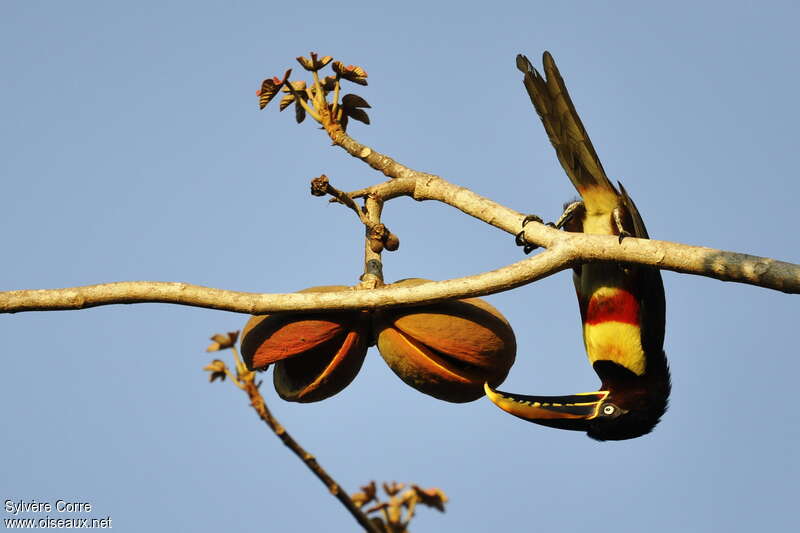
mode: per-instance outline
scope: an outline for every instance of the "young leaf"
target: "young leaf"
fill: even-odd
[[[264,109],[286,82],[291,73],[291,69],[287,69],[282,80],[276,77],[270,78],[263,80],[261,87],[256,93],[259,98],[259,108]]]
[[[370,120],[367,113],[361,109],[355,108],[344,108],[345,114],[355,120],[357,120],[368,125],[370,124]]]
[[[319,60],[317,54],[312,52],[310,55],[311,59],[306,58],[302,56],[296,58],[298,62],[302,65],[305,70],[310,71],[317,71],[324,67],[332,60],[332,56],[325,56]]]
[[[341,61],[335,61],[332,66],[333,70],[342,78],[358,84],[366,86],[367,84],[366,77],[367,79],[367,74],[365,70],[360,67],[353,65],[345,66]]]
[[[372,108],[365,99],[355,94],[347,94],[342,97],[342,103],[343,107],[350,108]]]
[[[279,110],[282,111],[284,110],[295,101],[295,99],[294,94],[288,94],[283,96],[280,102],[279,106]]]

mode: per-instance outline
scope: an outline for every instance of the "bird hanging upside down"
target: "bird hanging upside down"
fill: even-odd
[[[589,360],[602,382],[599,391],[565,396],[526,396],[492,390],[487,383],[485,390],[490,399],[502,409],[520,418],[554,428],[586,431],[589,436],[598,440],[620,440],[638,437],[650,432],[665,412],[671,387],[668,365],[663,348],[665,320],[665,301],[663,285],[659,270],[653,267],[612,263],[591,263],[575,267],[573,273],[583,326],[583,338]],[[620,243],[624,237],[649,238],[645,226],[635,205],[620,183],[619,192],[609,180],[575,109],[552,56],[546,51],[543,56],[544,79],[524,55],[517,55],[517,66],[524,74],[524,84],[562,165],[583,200],[568,205],[556,226],[568,231],[619,236]]]

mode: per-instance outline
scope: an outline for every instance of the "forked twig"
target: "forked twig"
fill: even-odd
[[[239,332],[232,334],[232,342],[228,345],[224,345],[220,348],[230,348],[234,356],[236,367],[236,377],[229,371],[222,361],[216,360],[204,369],[211,372],[211,381],[223,374],[228,376],[235,385],[246,393],[253,408],[261,419],[283,443],[288,448],[300,459],[342,504],[366,531],[370,533],[383,533],[377,527],[353,501],[348,494],[327,472],[318,462],[315,457],[303,448],[288,432],[270,411],[259,389],[260,383],[256,383],[256,373],[248,370],[240,358],[236,349],[233,345]],[[214,352],[221,347],[217,346]]]

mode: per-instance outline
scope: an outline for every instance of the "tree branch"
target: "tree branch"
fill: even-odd
[[[212,337],[213,342],[208,351],[218,351],[230,348],[235,362],[236,376],[231,372],[222,360],[217,359],[203,369],[211,372],[210,381],[215,381],[219,376],[223,382],[226,375],[232,383],[247,394],[251,405],[261,419],[273,432],[306,466],[328,489],[331,494],[336,498],[368,533],[382,533],[379,529],[345,491],[318,462],[315,457],[302,447],[288,432],[285,428],[275,417],[269,409],[260,391],[261,382],[256,382],[256,372],[247,369],[234,345],[239,335],[238,330],[225,336],[219,334]],[[220,342],[219,337],[224,338]]]
[[[121,282],[53,290],[23,290],[0,292],[0,313],[30,311],[81,309],[103,305],[141,303],[170,303],[251,314],[294,311],[362,309],[371,309],[485,295],[508,290],[543,278],[578,264],[589,261],[606,261],[651,265],[666,270],[749,284],[795,294],[800,293],[800,265],[793,264],[762,257],[661,241],[627,238],[620,245],[616,236],[594,235],[561,232],[540,225],[530,224],[526,227],[526,235],[532,231],[553,234],[549,249],[532,257],[496,270],[476,275],[439,282],[426,283],[412,288],[402,287],[301,294],[265,294],[237,292],[173,282]]]
[[[362,160],[374,169],[379,171],[388,177],[393,178],[416,178],[435,177],[434,175],[421,172],[412,169],[398,162],[390,157],[375,151],[369,147],[362,144],[356,141],[345,133],[337,122],[323,122],[323,126],[334,144],[344,149],[352,156]]]
[[[294,311],[372,309],[493,294],[530,283],[581,263],[603,261],[649,265],[681,273],[699,275],[725,281],[738,282],[795,294],[800,293],[800,265],[757,256],[669,242],[628,237],[620,244],[616,236],[562,232],[537,222],[525,225],[525,241],[548,248],[535,256],[490,272],[439,282],[431,282],[411,288],[404,287],[303,294],[262,294],[230,291],[175,282],[122,282],[51,290],[20,290],[0,292],[0,313],[31,311],[82,309],[104,305],[142,303],[169,303],[251,314]],[[377,201],[384,202],[400,196],[409,196],[419,201],[436,200],[454,207],[465,213],[511,234],[516,234],[522,226],[523,214],[434,175],[413,170],[349,137],[336,122],[323,121],[323,126],[334,143],[391,178],[386,182],[350,193],[351,198],[370,196]]]
[[[254,380],[244,381],[244,389],[250,400],[251,405],[257,413],[260,419],[265,422],[286,447],[290,449],[328,489],[366,531],[370,533],[381,533],[377,527],[352,500],[347,493],[327,472],[317,461],[315,457],[304,449],[286,430],[272,414],[268,408]]]

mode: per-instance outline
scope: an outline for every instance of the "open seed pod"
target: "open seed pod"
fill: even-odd
[[[315,402],[331,397],[349,385],[358,373],[364,360],[369,343],[370,325],[368,314],[362,311],[349,311],[329,313],[281,313],[251,317],[242,331],[241,352],[244,361],[249,370],[264,370],[274,362],[274,386],[280,397],[287,401],[304,402]],[[303,290],[298,292],[329,292],[347,289],[343,286],[322,286]]]
[[[482,299],[470,298],[420,306],[375,311],[373,316],[378,348],[385,361],[404,382],[422,392],[442,400],[453,402],[470,402],[484,395],[483,384],[487,382],[494,387],[505,379],[515,359],[516,343],[513,330],[500,312]],[[413,286],[426,282],[418,278],[399,281],[395,285]]]

